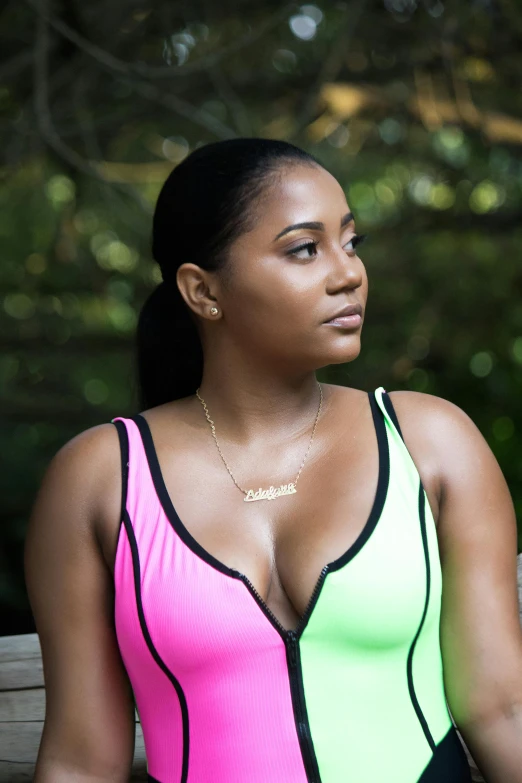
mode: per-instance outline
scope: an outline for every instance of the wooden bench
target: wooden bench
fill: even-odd
[[[14,636],[0,637],[0,783],[25,783],[33,780],[34,769],[41,737],[45,712],[45,694],[40,646],[37,633]],[[142,731],[136,712],[136,733],[134,761],[130,781],[146,781],[146,759]],[[522,552],[518,557],[518,571],[519,601],[522,621]],[[479,782],[483,780],[463,742],[471,765],[473,780]]]

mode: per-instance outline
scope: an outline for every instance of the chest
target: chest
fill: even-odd
[[[142,468],[150,473],[150,485],[168,519],[196,553],[216,564],[243,574],[262,604],[284,628],[294,628],[307,610],[325,565],[338,559],[358,544],[378,518],[394,474],[390,469],[390,434],[378,409],[368,406],[368,415],[336,432],[328,432],[320,439],[298,481],[296,494],[245,504],[244,496],[232,481],[212,442],[207,440],[172,449],[158,436],[154,439],[151,428],[137,416],[144,457]],[[255,466],[238,462],[240,475],[256,477],[250,484],[247,477],[244,488],[258,489],[264,471],[267,479],[260,486],[279,485],[293,479],[290,470],[299,464],[298,456],[290,451],[282,455],[266,453]],[[412,453],[436,519],[437,504],[434,479]],[[104,548],[108,562],[114,564],[117,537],[114,532],[105,539]]]

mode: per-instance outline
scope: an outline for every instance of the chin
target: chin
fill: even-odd
[[[358,357],[361,351],[361,343],[359,338],[355,339],[352,334],[350,341],[347,340],[345,346],[339,345],[335,346],[335,348],[331,346],[329,350],[324,352],[323,358],[326,365],[330,365],[346,363],[353,361]]]

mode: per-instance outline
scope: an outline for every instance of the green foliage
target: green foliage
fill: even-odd
[[[29,508],[47,462],[65,441],[87,427],[136,410],[132,341],[140,304],[161,277],[150,256],[151,216],[158,190],[171,168],[196,146],[221,138],[250,135],[286,138],[312,151],[341,182],[360,229],[371,234],[361,253],[371,281],[361,356],[351,365],[329,368],[322,377],[361,388],[412,389],[449,398],[472,417],[494,451],[510,487],[518,517],[522,519],[522,416],[518,398],[522,380],[522,279],[520,261],[522,198],[522,123],[521,62],[522,10],[511,0],[480,0],[454,5],[436,0],[376,0],[304,4],[222,2],[216,7],[172,1],[60,3],[34,0],[24,4],[8,3],[0,15],[3,36],[0,105],[7,120],[2,126],[0,204],[0,396],[4,418],[0,433],[2,453],[10,459],[0,478],[3,503],[0,599],[10,618],[5,633],[32,630],[21,570],[23,537]]]

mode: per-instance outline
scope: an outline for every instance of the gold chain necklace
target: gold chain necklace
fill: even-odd
[[[244,502],[250,502],[260,500],[271,500],[283,495],[296,494],[296,485],[306,460],[311,447],[322,406],[323,397],[321,384],[318,382],[320,397],[319,405],[311,435],[310,442],[307,450],[296,477],[294,481],[276,488],[272,484],[267,490],[260,487],[257,491],[252,489],[246,490],[239,486],[230,469],[220,448],[215,431],[215,426],[213,420],[211,419],[205,402],[199,394],[199,387],[196,391],[196,395],[201,402],[204,408],[206,417],[211,427],[212,434],[221,457],[231,477],[238,489],[245,494]]]

